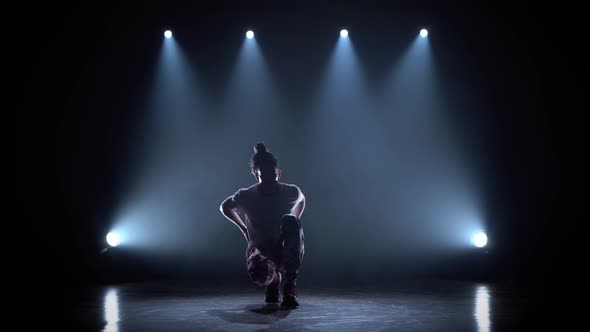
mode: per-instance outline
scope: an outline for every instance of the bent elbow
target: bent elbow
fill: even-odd
[[[225,214],[226,206],[226,202],[228,202],[224,200],[221,204],[220,203],[219,209],[222,214]]]
[[[234,208],[229,200],[226,199],[226,200],[222,202],[219,208],[221,213],[225,215],[226,215]]]

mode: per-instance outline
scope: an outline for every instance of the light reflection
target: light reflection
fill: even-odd
[[[118,332],[119,312],[118,294],[116,289],[112,288],[107,291],[104,300],[104,318],[106,322],[105,329],[104,327],[103,332]]]
[[[491,326],[490,315],[490,292],[486,286],[479,286],[476,288],[475,299],[475,312],[474,314],[478,329],[479,332],[487,332],[491,331],[490,326]]]

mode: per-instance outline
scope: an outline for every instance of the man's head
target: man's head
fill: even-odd
[[[270,182],[277,181],[281,174],[281,171],[278,164],[278,160],[273,154],[269,152],[264,143],[259,142],[255,144],[254,149],[255,153],[252,157],[250,162],[251,172],[256,178],[259,182]]]

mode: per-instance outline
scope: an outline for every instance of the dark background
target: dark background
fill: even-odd
[[[22,157],[26,161],[23,170],[30,175],[18,189],[22,224],[34,235],[22,248],[24,273],[43,276],[43,283],[71,286],[113,279],[100,270],[104,260],[98,255],[114,209],[123,192],[122,186],[132,170],[134,150],[140,136],[136,135],[151,83],[163,29],[172,28],[177,38],[187,41],[198,34],[198,44],[182,43],[191,52],[203,44],[236,54],[227,41],[248,26],[273,32],[266,41],[281,43],[283,31],[294,38],[313,38],[314,31],[333,33],[344,23],[350,30],[368,37],[355,43],[360,59],[374,59],[364,65],[369,75],[379,78],[381,65],[389,61],[377,51],[363,51],[363,46],[397,31],[414,31],[417,27],[426,26],[439,36],[435,61],[439,74],[448,79],[448,92],[457,104],[481,104],[480,110],[458,107],[451,115],[459,128],[475,128],[462,131],[473,160],[485,180],[482,187],[488,199],[486,209],[494,221],[487,226],[495,241],[494,251],[488,255],[490,276],[497,280],[517,280],[543,287],[562,274],[570,273],[581,248],[572,239],[581,231],[574,212],[579,206],[575,201],[576,194],[567,187],[570,176],[581,170],[576,160],[584,154],[576,132],[580,125],[574,93],[580,74],[576,65],[581,56],[569,51],[584,42],[576,37],[575,8],[548,8],[539,6],[440,4],[392,5],[386,3],[291,5],[220,2],[215,4],[194,4],[188,7],[173,4],[124,6],[96,5],[53,5],[43,8],[29,8],[19,54],[27,64],[19,76],[27,90],[26,102],[34,102],[26,124],[32,133],[25,139],[34,143]],[[166,265],[167,273],[157,272],[161,265],[149,263],[149,257],[123,257],[151,272],[141,278],[178,276],[215,279],[225,275],[221,262],[213,275],[205,277],[197,269]],[[224,86],[233,56],[200,58],[207,83],[206,90],[214,95]],[[292,69],[291,75],[299,78],[281,80],[285,98],[295,100],[310,93],[310,85],[301,82],[316,79],[322,63],[312,63],[307,70]],[[276,60],[279,68],[289,73],[289,65]],[[451,274],[460,278],[465,265]],[[476,128],[486,123],[485,135]],[[271,63],[273,54],[264,54]]]

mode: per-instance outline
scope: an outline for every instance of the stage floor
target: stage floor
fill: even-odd
[[[339,288],[300,289],[300,307],[294,310],[283,310],[277,305],[264,305],[264,291],[255,287],[238,289],[199,286],[193,283],[168,281],[164,282],[115,285],[97,288],[85,294],[76,307],[75,320],[80,330],[118,332],[137,331],[364,331],[502,331],[533,328],[534,317],[530,316],[535,303],[530,299],[517,293],[513,290],[489,284],[447,281],[392,283],[387,290],[366,288],[361,289]]]

